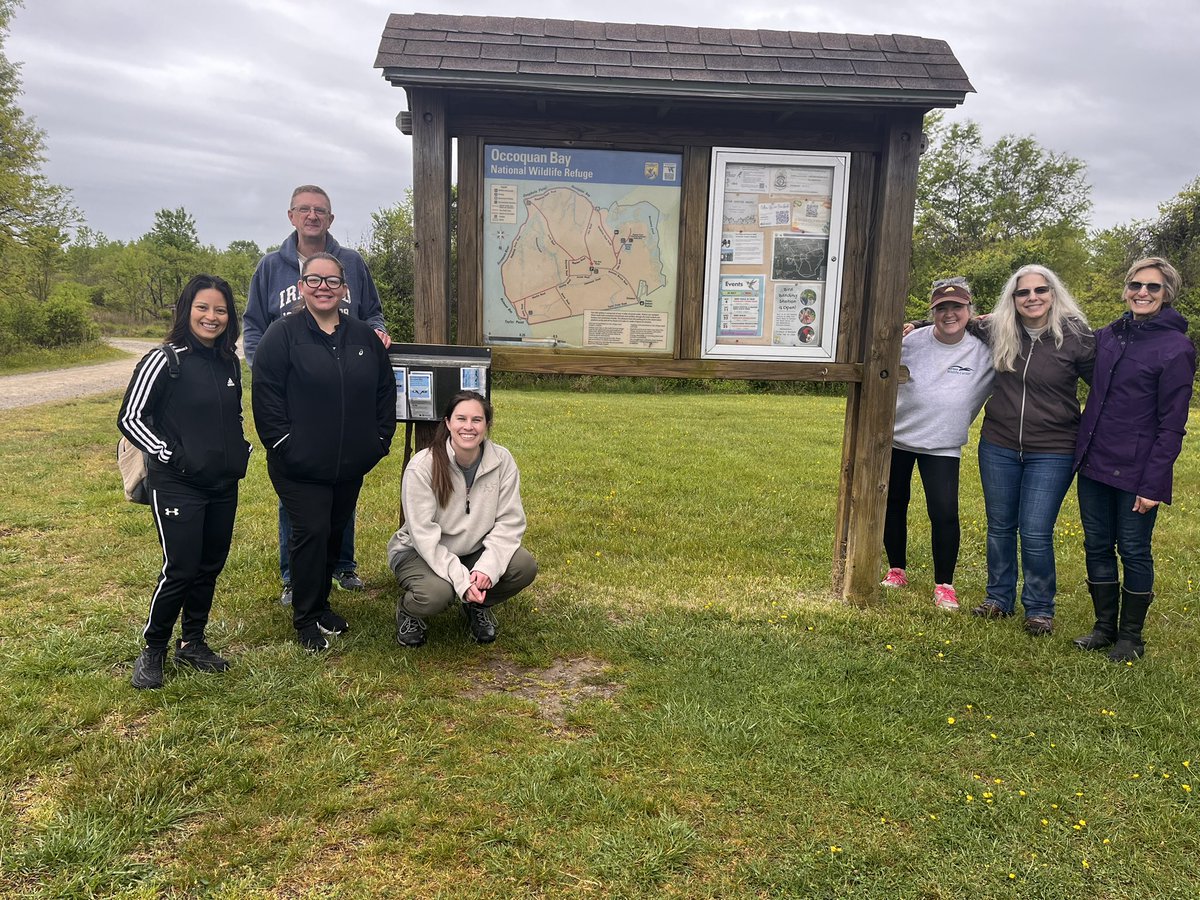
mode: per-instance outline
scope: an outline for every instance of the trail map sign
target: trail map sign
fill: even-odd
[[[491,344],[672,353],[674,349],[680,213],[681,155],[664,153],[487,145],[484,149],[483,319],[484,341]]]

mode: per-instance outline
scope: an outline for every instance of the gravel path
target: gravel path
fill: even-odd
[[[70,400],[102,393],[124,391],[136,365],[144,354],[162,342],[144,339],[106,338],[108,344],[131,354],[127,359],[102,364],[6,376],[0,376],[0,409],[8,409],[52,402]]]

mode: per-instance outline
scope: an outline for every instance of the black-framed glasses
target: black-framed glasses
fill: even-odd
[[[330,209],[326,207],[302,205],[293,207],[288,211],[297,213],[303,216],[314,214],[322,218],[330,213]]]
[[[1129,281],[1126,286],[1128,290],[1134,293],[1139,293],[1144,287],[1148,293],[1155,294],[1159,293],[1163,287],[1163,283],[1153,282],[1147,282]]]
[[[303,275],[301,280],[305,285],[312,289],[318,289],[323,283],[331,289],[337,289],[344,285],[345,279],[338,275],[333,275],[325,276],[314,274]]]
[[[1023,288],[1015,290],[1013,293],[1014,298],[1019,299],[1023,299],[1028,297],[1032,294],[1039,296],[1043,296],[1051,292],[1052,288],[1047,285],[1042,285],[1031,288]]]

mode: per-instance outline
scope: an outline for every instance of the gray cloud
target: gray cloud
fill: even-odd
[[[289,230],[284,213],[292,186],[312,180],[330,190],[338,217],[333,233],[341,240],[359,241],[369,228],[371,211],[399,202],[411,181],[411,143],[394,128],[395,114],[407,105],[402,91],[388,86],[371,66],[388,13],[401,10],[382,0],[349,0],[335,7],[312,0],[210,0],[202,5],[129,0],[31,0],[15,19],[6,52],[24,65],[24,107],[48,133],[49,177],[72,188],[90,226],[118,239],[134,239],[149,229],[156,209],[183,205],[196,217],[202,240],[222,246],[239,237],[276,244]],[[568,3],[549,11],[554,17],[863,33],[907,33],[948,40],[979,91],[950,116],[978,120],[990,141],[1008,133],[1033,134],[1045,147],[1084,159],[1094,191],[1096,227],[1147,217],[1199,173],[1194,149],[1200,142],[1195,86],[1200,83],[1200,60],[1192,44],[1200,29],[1200,10],[1192,0],[1152,0],[1138,4],[1136,19],[1126,4],[983,0],[968,4],[865,0],[853,4],[665,2],[652,8],[622,0],[603,9]],[[492,4],[433,1],[422,11],[493,15]]]

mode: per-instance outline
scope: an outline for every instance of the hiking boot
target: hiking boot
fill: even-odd
[[[361,591],[365,589],[365,584],[354,570],[333,573],[333,585],[341,590],[350,591]]]
[[[329,650],[329,643],[322,633],[318,624],[314,622],[298,630],[298,640],[302,647],[307,651],[314,653]]]
[[[1050,635],[1053,631],[1053,617],[1045,616],[1031,616],[1024,619],[1024,630],[1031,636],[1036,637]]]
[[[902,588],[907,587],[909,583],[904,569],[894,567],[889,569],[885,577],[880,584],[886,588]]]
[[[1117,637],[1120,600],[1120,582],[1097,583],[1088,581],[1088,588],[1092,598],[1095,615],[1095,623],[1091,632],[1073,640],[1073,645],[1082,650],[1102,650],[1112,646]]]
[[[292,604],[293,590],[290,582],[284,582],[283,589],[280,599],[281,606],[291,606]]]
[[[342,616],[331,609],[326,609],[319,614],[317,621],[317,625],[320,631],[326,635],[340,635],[349,631],[349,624]]]
[[[1013,613],[1007,612],[994,602],[985,600],[983,603],[972,609],[972,616],[988,619],[998,619],[1010,617]]]
[[[229,662],[211,650],[204,640],[191,641],[185,645],[180,639],[176,644],[174,656],[176,665],[186,665],[203,672],[224,672],[230,668]]]
[[[1142,639],[1142,632],[1149,607],[1154,597],[1153,592],[1137,593],[1122,589],[1117,639],[1112,651],[1107,656],[1113,663],[1132,662],[1145,654],[1145,645]]]
[[[951,584],[937,584],[935,588],[933,600],[936,607],[941,610],[949,612],[955,612],[959,610],[959,602],[955,590]]]
[[[418,648],[426,643],[427,624],[421,619],[398,610],[397,615],[397,624],[396,639],[399,644],[412,648]]]
[[[490,608],[472,603],[462,603],[461,608],[466,618],[470,635],[478,643],[491,643],[497,638],[498,624]]]
[[[163,669],[167,648],[158,649],[146,647],[141,653],[135,662],[131,682],[132,686],[136,689],[156,689],[163,687],[164,677]]]

